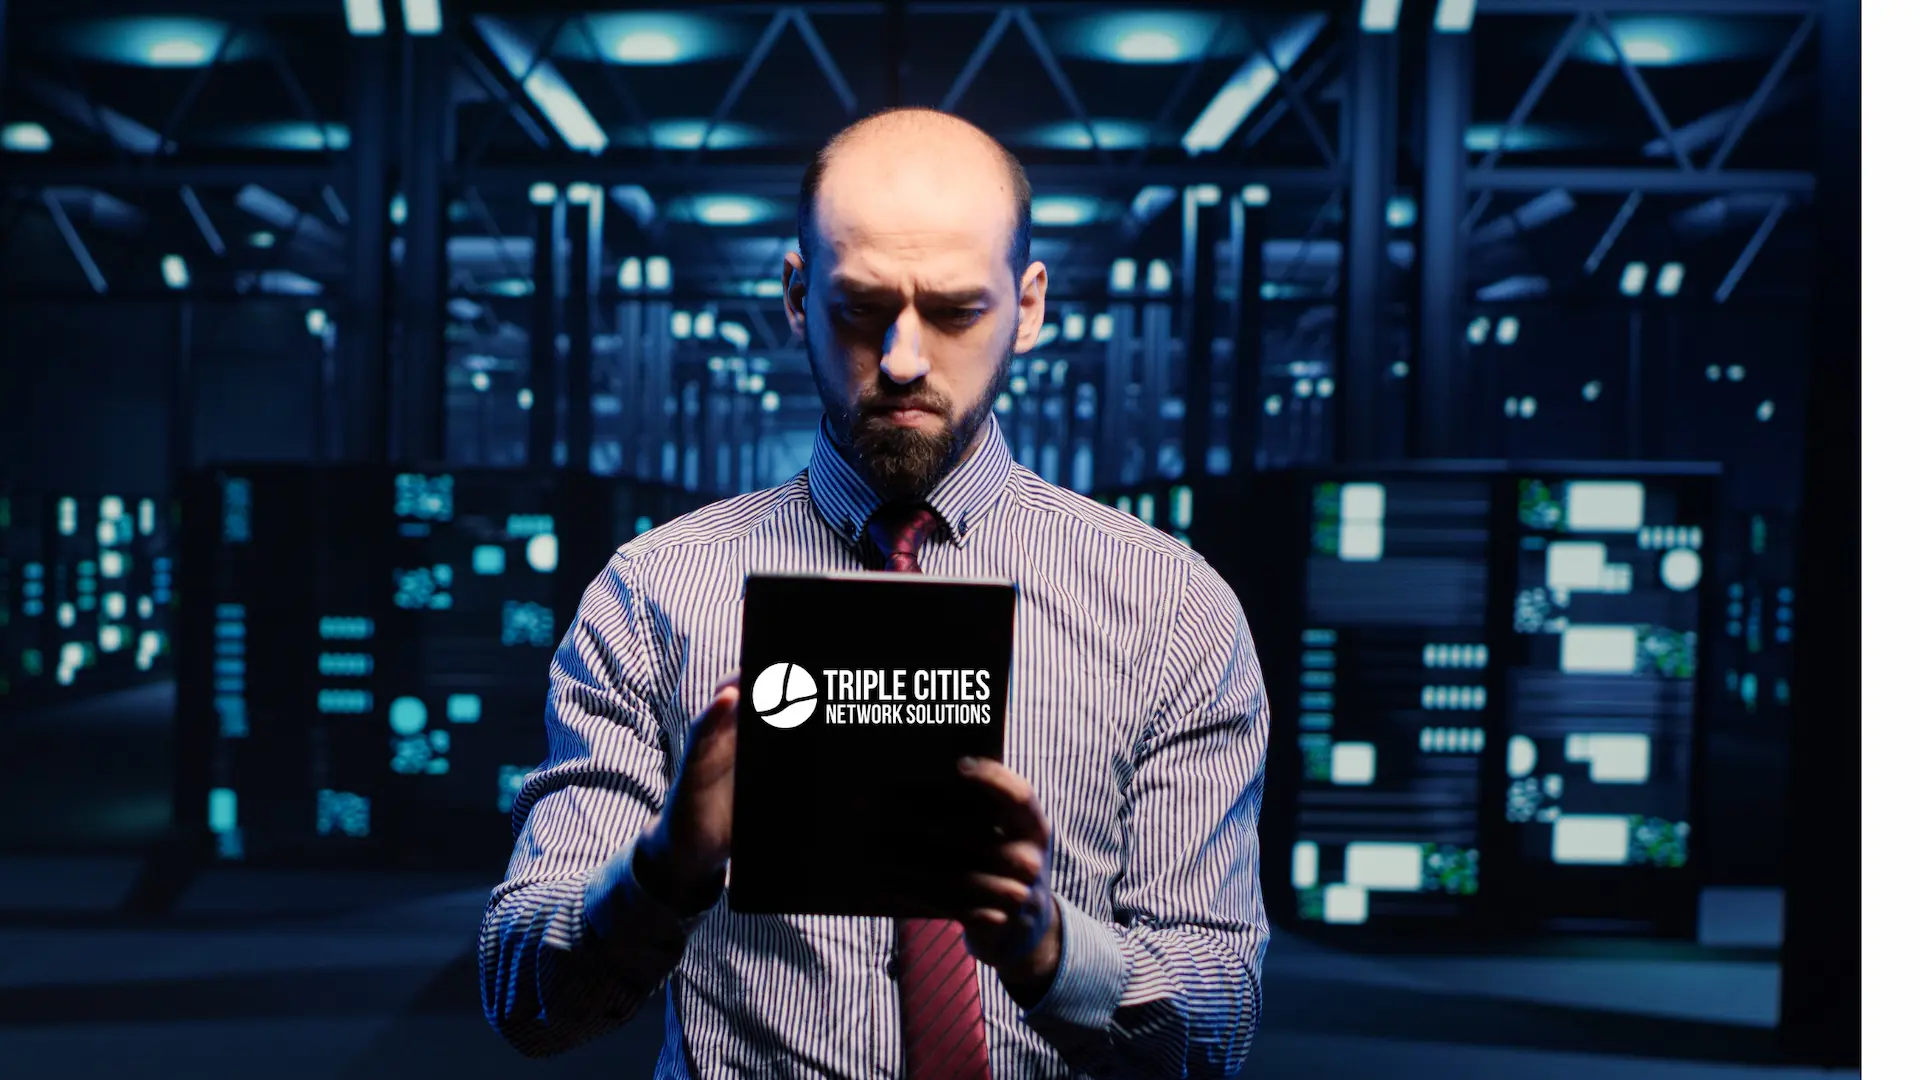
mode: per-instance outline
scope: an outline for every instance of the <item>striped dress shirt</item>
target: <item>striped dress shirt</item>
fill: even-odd
[[[978,965],[992,1072],[997,1079],[1230,1076],[1242,1067],[1261,1013],[1261,967],[1270,934],[1259,882],[1258,834],[1270,714],[1249,628],[1236,596],[1201,556],[1136,519],[1048,482],[1014,462],[995,419],[978,448],[929,495],[941,522],[919,556],[927,574],[1015,580],[1019,587],[1004,763],[1032,783],[1052,830],[1051,886],[1062,918],[1062,951],[1056,977],[1033,1008],[1021,1009],[987,965]],[[632,872],[634,839],[656,820],[682,757],[690,724],[738,661],[743,583],[750,573],[861,570],[863,527],[880,502],[821,427],[808,468],[781,486],[720,501],[647,532],[621,547],[590,587],[551,665],[547,761],[528,777],[511,814],[518,838],[503,881],[491,894],[478,938],[483,1002],[490,1023],[525,1055],[549,1056],[619,1026],[664,987],[667,1030],[656,1078],[899,1078],[903,1069],[894,921],[871,917],[741,915],[729,910],[724,889],[712,907],[684,919],[647,892]]]

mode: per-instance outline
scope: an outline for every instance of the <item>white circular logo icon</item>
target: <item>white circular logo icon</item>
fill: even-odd
[[[815,710],[818,699],[818,690],[813,676],[797,664],[775,663],[762,670],[752,685],[752,704],[766,723],[777,728],[788,729],[796,727],[808,720]]]

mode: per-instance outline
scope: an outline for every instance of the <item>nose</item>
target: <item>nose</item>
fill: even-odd
[[[896,384],[905,385],[924,377],[929,369],[921,348],[922,334],[917,317],[910,306],[904,309],[887,332],[880,367],[882,374]]]

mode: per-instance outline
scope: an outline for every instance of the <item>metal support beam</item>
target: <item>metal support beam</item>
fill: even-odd
[[[673,390],[676,400],[673,429],[675,449],[670,480],[679,488],[696,491],[698,479],[698,453],[699,431],[697,427],[700,409],[700,380],[705,378],[704,371],[690,379],[680,373],[676,367],[673,374]]]
[[[1111,157],[1099,137],[1092,120],[1060,65],[1051,46],[1026,9],[1013,8],[1014,18],[1039,60],[1043,69],[1070,110],[1084,128],[1089,138],[1089,145],[1103,165],[1111,164]]]
[[[1283,94],[1258,120],[1244,126],[1244,134],[1238,141],[1238,149],[1242,154],[1260,141],[1282,117],[1292,110],[1293,99]],[[1336,43],[1321,54],[1293,83],[1302,94],[1310,94],[1316,84],[1325,73],[1340,57],[1340,45]],[[1143,157],[1149,148],[1143,147],[1140,153]]]
[[[1136,339],[1139,358],[1137,409],[1133,416],[1133,428],[1141,454],[1138,467],[1123,475],[1126,483],[1173,475],[1161,467],[1161,452],[1167,441],[1167,424],[1162,408],[1170,393],[1170,353],[1177,328],[1173,304],[1165,300],[1152,300],[1140,305]]]
[[[338,350],[339,340],[337,324],[330,324],[313,340],[314,356],[311,411],[312,426],[311,453],[315,462],[330,462],[338,459],[338,450],[335,444],[335,433],[338,429],[339,404],[336,389],[338,374]]]
[[[598,188],[595,199],[583,204],[570,204],[567,210],[567,267],[565,297],[563,305],[566,340],[565,370],[566,374],[565,415],[566,469],[583,473],[591,471],[591,455],[595,425],[592,403],[594,355],[593,308],[596,296],[591,250],[595,245],[593,234],[598,223],[595,204],[600,201]]]
[[[169,388],[170,404],[168,430],[168,480],[171,496],[176,500],[181,496],[184,479],[196,465],[196,425],[193,334],[193,302],[183,299],[178,304],[177,342]]]
[[[318,164],[291,164],[232,162],[184,163],[161,161],[149,164],[71,164],[54,161],[8,161],[7,180],[23,187],[174,188],[185,185],[201,187],[241,187],[253,184],[273,190],[305,190],[329,184],[346,184],[350,173]],[[356,39],[355,44],[381,45],[379,38]]]
[[[1790,204],[1790,200],[1783,196],[1776,200],[1763,221],[1756,231],[1715,293],[1715,301],[1723,304],[1727,302]]]
[[[82,91],[23,69],[14,75],[14,84],[24,90],[42,106],[82,129],[91,131],[111,149],[118,169],[125,171],[150,164],[146,159],[161,143],[159,133],[126,115],[100,105]],[[13,176],[21,175],[18,166],[10,161],[8,171]],[[131,155],[141,155],[142,161],[136,164]]]
[[[443,36],[416,36],[406,39],[410,55],[410,128],[407,146],[405,252],[399,281],[401,349],[391,366],[394,409],[388,442],[393,460],[403,463],[439,461],[445,457],[445,211],[444,166],[450,151],[451,106],[447,39]]]
[[[566,203],[558,199],[550,206],[534,206],[534,257],[529,325],[528,389],[533,393],[528,423],[527,466],[542,471],[553,467],[557,428],[557,280],[557,260],[565,223]]]
[[[1002,8],[965,63],[940,105],[942,111],[952,112],[990,56],[1012,21],[1011,11]]]
[[[524,84],[515,82],[510,77],[503,79],[492,70],[487,61],[465,42],[458,42],[459,61],[471,79],[484,90],[498,108],[505,108],[516,124],[540,150],[546,151],[556,143],[557,137],[550,134],[542,112],[520,99],[525,97]],[[614,75],[614,68],[602,57],[598,57],[602,70]],[[598,50],[597,38],[590,34],[586,38]],[[638,130],[646,132],[646,123],[641,122]]]
[[[1144,163],[1154,147],[1163,140],[1176,141],[1179,134],[1170,128],[1174,117],[1179,114],[1196,84],[1209,65],[1196,62],[1188,63],[1177,84],[1164,100],[1160,109],[1147,129],[1148,136],[1134,152],[1128,163],[1128,168],[1137,169]],[[1214,27],[1198,55],[1210,57],[1216,55],[1221,41],[1233,25],[1233,21],[1226,18],[1215,19]],[[1244,140],[1240,145],[1243,153],[1247,144]]]
[[[1647,14],[1801,14],[1818,9],[1822,0],[1630,0],[1609,6],[1602,0],[1478,0],[1478,14],[1517,14],[1568,13],[1604,5]],[[884,12],[885,0],[765,0],[711,5],[728,15],[767,16],[784,9],[802,9],[814,16],[878,16]],[[328,15],[339,18],[340,0],[195,0],[192,11],[209,16],[280,15]],[[1165,0],[1029,0],[1021,5],[1037,15],[1078,15],[1128,11],[1165,11]],[[133,0],[10,0],[23,17],[126,15]],[[915,15],[993,15],[1007,6],[1006,0],[908,0],[908,10]],[[548,0],[489,0],[485,10],[509,14],[550,13]],[[580,11],[634,11],[632,0],[577,0],[568,7]]]
[[[497,267],[503,272],[531,280],[531,262],[524,263],[509,250],[507,239],[480,190],[469,186],[461,196],[473,217],[479,222],[493,243]]]
[[[1862,983],[1861,893],[1862,555],[1860,530],[1847,525],[1861,520],[1862,277],[1861,272],[1861,5],[1855,0],[1827,0],[1822,15],[1819,142],[1823,193],[1813,206],[1818,270],[1814,275],[1814,329],[1819,345],[1801,396],[1806,412],[1804,494],[1800,509],[1796,632],[1788,754],[1785,923],[1781,958],[1779,1032],[1791,1060],[1829,1068],[1859,1069],[1861,1063]]]
[[[657,420],[657,414],[646,412],[646,363],[648,342],[645,337],[645,305],[638,298],[621,297],[614,310],[614,320],[620,343],[620,475],[646,478],[649,461],[644,451],[645,431]]]
[[[1476,428],[1463,353],[1465,282],[1466,153],[1463,142],[1472,108],[1472,35],[1427,29],[1423,196],[1420,205],[1421,244],[1419,250],[1420,290],[1419,342],[1414,370],[1411,442],[1414,457],[1444,457],[1469,452],[1461,436]]]
[[[697,376],[697,467],[695,471],[695,489],[707,492],[721,492],[718,462],[718,448],[722,434],[718,426],[720,415],[719,401],[727,392],[720,383],[728,376],[723,372],[714,372],[702,369]]]
[[[671,334],[670,323],[673,306],[669,300],[655,299],[645,303],[641,332],[643,344],[639,407],[633,418],[638,437],[636,455],[639,477],[650,479],[667,480],[663,459],[669,431],[667,406],[673,392],[672,367],[677,344]]]
[[[1492,147],[1472,169],[1473,176],[1491,176],[1505,149],[1508,135],[1524,122],[1586,31],[1587,13],[1582,10],[1562,32],[1554,49],[1530,82],[1514,109],[1496,132]],[[1464,228],[1470,233],[1491,200],[1490,195],[1484,194],[1474,204],[1465,217]]]
[[[857,99],[845,77],[827,49],[804,9],[797,9],[792,16],[792,22],[819,68],[840,101],[846,114],[851,118],[857,110]]]
[[[1634,0],[1613,4],[1600,0],[1477,0],[1478,15],[1526,15],[1582,13],[1604,8],[1643,14],[1669,14],[1747,16],[1773,14],[1804,14],[1818,10],[1825,0]]]
[[[708,144],[714,131],[726,121],[748,84],[765,61],[791,18],[790,10],[782,7],[773,17],[727,89],[721,101],[706,122],[699,142],[692,152],[696,160]]]
[[[767,424],[766,414],[761,406],[759,394],[745,394],[736,397],[735,406],[741,421],[736,426],[739,440],[736,446],[735,474],[737,479],[736,489],[742,492],[752,491],[768,485],[762,479],[763,470],[761,449]]]
[[[1296,84],[1285,57],[1274,50],[1272,29],[1263,18],[1250,18],[1243,21],[1244,27],[1256,41],[1276,73],[1277,82],[1283,93],[1283,98],[1299,119],[1324,161],[1330,166],[1339,164],[1339,156],[1314,114],[1305,94],[1305,87]],[[1246,146],[1258,135],[1249,134]]]
[[[237,29],[230,24],[225,30],[209,61],[196,72],[171,109],[148,153],[151,158],[171,152],[174,137],[208,82],[226,61],[227,54],[239,37]],[[324,128],[320,134],[324,145],[325,135]],[[272,48],[269,38],[267,48]]]
[[[1206,476],[1213,431],[1214,393],[1214,341],[1217,336],[1218,286],[1218,263],[1216,252],[1225,207],[1216,201],[1213,205],[1201,205],[1193,187],[1183,192],[1183,243],[1182,262],[1184,366],[1184,421],[1182,435],[1183,472],[1186,477]]]
[[[313,127],[322,156],[331,164],[335,157],[334,149],[325,123],[279,45],[267,28],[256,19],[251,21],[252,34],[261,42],[286,92],[304,121]],[[440,70],[441,80],[445,82],[446,72],[444,67]]]
[[[1468,191],[1543,192],[1558,188],[1577,193],[1628,193],[1639,191],[1651,194],[1723,194],[1739,192],[1767,192],[1809,194],[1815,189],[1814,173],[1762,171],[1682,172],[1672,169],[1590,168],[1568,167],[1560,168],[1502,168],[1487,172],[1476,169],[1467,175]]]
[[[274,190],[304,190],[345,183],[346,173],[320,163],[290,164],[231,162],[185,163],[164,161],[148,166],[10,160],[7,179],[22,186],[153,187],[259,185]],[[1180,163],[1116,169],[1090,164],[1036,164],[1026,169],[1034,187],[1131,197],[1143,186],[1214,183],[1224,188],[1263,183],[1276,194],[1335,191],[1345,182],[1342,169]],[[564,171],[573,180],[609,186],[634,184],[663,189],[718,189],[745,194],[792,195],[798,188],[807,161],[798,159],[786,164],[739,164],[655,165],[646,154],[631,157],[611,152],[593,160],[568,161]],[[535,182],[553,182],[557,169],[551,161],[458,167],[445,170],[446,185],[457,191],[471,185],[507,187],[522,191]],[[1603,191],[1612,172],[1660,175],[1659,170],[1568,170],[1569,175],[1597,177]],[[1778,176],[1795,174],[1748,174],[1722,173],[1724,190],[1741,190],[1742,175]],[[1547,186],[1567,186],[1556,180]]]
[[[1336,431],[1336,458],[1343,462],[1366,462],[1376,459],[1379,422],[1377,402],[1385,368],[1388,270],[1386,255],[1386,210],[1393,183],[1397,150],[1396,123],[1398,34],[1361,33],[1355,23],[1351,34],[1352,60],[1348,73],[1347,144],[1351,173],[1346,220],[1343,348],[1338,385],[1342,406]]]
[[[750,330],[758,335],[758,340],[763,343],[759,348],[778,348],[788,343],[793,337],[790,326],[784,323],[779,324],[778,330],[767,312],[775,305],[751,305],[746,308],[746,314],[751,323]]]
[[[1237,253],[1236,266],[1234,357],[1229,407],[1228,440],[1231,471],[1245,475],[1256,470],[1262,411],[1259,391],[1265,358],[1265,324],[1261,289],[1264,281],[1263,242],[1267,233],[1267,212],[1264,206],[1249,205],[1241,196],[1235,196],[1232,240]]]
[[[195,190],[190,186],[182,186],[180,190],[181,199],[195,223],[211,253],[217,257],[225,257],[226,247],[223,239],[207,214]]]
[[[1676,136],[1673,127],[1629,56],[1619,36],[1604,13],[1595,10],[1591,18],[1603,34],[1614,52],[1619,68],[1648,116],[1652,121],[1683,172],[1694,172],[1694,166],[1685,148]]]
[[[108,290],[108,284],[86,245],[75,228],[61,203],[57,194],[51,191],[42,192],[42,200],[69,250],[96,293],[105,294]]]
[[[554,21],[543,35],[523,70],[515,74],[506,64],[506,60],[490,41],[489,46],[511,84],[502,88],[507,92],[498,98],[488,110],[477,136],[466,147],[460,159],[468,168],[480,161],[490,147],[502,120],[510,114],[515,103],[521,103],[532,113],[544,114],[527,92],[526,85],[547,61],[560,37],[572,24],[572,16],[567,16]],[[497,32],[511,38],[512,31],[501,27]]]
[[[1106,308],[1111,324],[1097,403],[1098,443],[1094,458],[1096,487],[1107,488],[1119,485],[1127,477],[1128,435],[1140,429],[1131,414],[1136,400],[1135,383],[1139,306],[1131,301],[1118,301]]]
[[[385,380],[389,342],[387,286],[392,270],[388,239],[392,105],[393,95],[392,47],[385,37],[354,38],[349,44],[352,96],[350,107],[355,136],[350,149],[351,182],[345,185],[349,198],[347,265],[341,309],[334,316],[338,324],[335,395],[338,430],[326,442],[336,447],[342,462],[368,464],[384,460],[389,403]]]
[[[1786,72],[1815,28],[1817,16],[1810,14],[1803,20],[1730,126],[1707,166],[1708,171],[1718,171],[1723,167],[1749,126],[1758,116],[1777,89]]]
[[[1584,263],[1584,271],[1588,274],[1595,274],[1644,199],[1641,191],[1633,191],[1627,198],[1604,234]]]

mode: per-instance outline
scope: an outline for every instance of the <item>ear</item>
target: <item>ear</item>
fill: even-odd
[[[1047,271],[1043,263],[1035,261],[1027,268],[1020,284],[1019,307],[1019,324],[1014,346],[1015,354],[1024,354],[1034,347],[1043,325],[1045,316],[1045,300],[1047,284]]]
[[[796,336],[804,337],[806,332],[805,325],[806,316],[805,307],[807,292],[807,266],[797,251],[788,253],[785,257],[782,270],[783,302],[785,313],[791,329]]]

